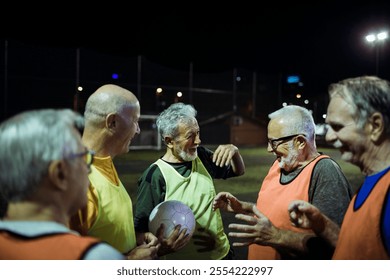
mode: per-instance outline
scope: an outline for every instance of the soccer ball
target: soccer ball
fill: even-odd
[[[160,203],[154,208],[150,214],[149,219],[149,231],[156,235],[157,230],[163,222],[165,226],[163,237],[167,239],[174,229],[175,226],[179,224],[182,226],[180,230],[187,229],[186,234],[192,235],[194,231],[196,223],[194,215],[192,211],[188,206],[181,202],[176,200],[169,200]]]

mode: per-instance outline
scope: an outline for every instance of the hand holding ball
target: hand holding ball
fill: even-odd
[[[157,230],[163,222],[165,229],[163,237],[167,239],[174,229],[176,225],[182,225],[180,230],[187,229],[186,234],[192,235],[195,229],[196,224],[194,215],[192,211],[188,206],[181,202],[176,200],[169,200],[161,203],[156,206],[152,211],[149,217],[149,231],[156,235]]]

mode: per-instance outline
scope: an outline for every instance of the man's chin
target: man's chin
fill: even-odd
[[[345,161],[346,162],[352,163],[353,164],[352,158],[353,160],[353,154],[350,152],[344,151],[340,151],[341,155],[341,160]]]
[[[187,162],[195,160],[197,157],[197,152],[195,151],[194,153],[188,152],[184,153],[183,151],[179,153],[178,157],[182,160]]]
[[[196,159],[197,157],[197,153],[192,153],[194,154],[190,154],[190,159],[191,161]]]
[[[193,153],[188,153],[187,155],[188,161],[192,161],[196,159],[197,157],[197,152]]]

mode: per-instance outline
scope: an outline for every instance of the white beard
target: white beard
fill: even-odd
[[[192,155],[180,149],[178,149],[179,155],[181,159],[188,162],[188,161],[192,161],[196,159],[197,157],[197,151]]]
[[[283,169],[288,172],[293,170],[295,167],[294,165],[297,161],[299,157],[299,155],[298,151],[294,149],[293,144],[291,141],[289,144],[288,142],[289,147],[288,147],[290,151],[287,157],[281,157],[280,159],[279,166],[282,170]]]

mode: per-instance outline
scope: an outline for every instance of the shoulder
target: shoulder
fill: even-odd
[[[341,185],[343,185],[350,190],[350,185],[343,172],[341,168],[336,161],[330,158],[324,158],[319,160],[314,168],[313,172],[313,176],[314,182],[321,182],[321,184],[325,184],[326,181],[329,189],[334,187],[339,189]]]
[[[204,146],[198,146],[197,150],[199,152],[197,153],[208,154],[212,154],[213,152],[213,151],[209,149]]]
[[[157,164],[156,163],[155,161],[154,163],[153,163],[146,168],[143,173],[143,175],[148,175],[146,174],[152,173],[159,169]]]
[[[203,146],[199,146],[197,149],[198,156],[202,162],[209,161],[212,157],[213,153],[214,152],[209,149]]]
[[[50,235],[60,235],[65,234],[63,235],[69,234],[73,235],[70,229],[63,224],[52,221],[27,221],[5,220],[0,222],[0,229],[6,231],[11,232],[15,234],[29,238],[33,238],[41,236]]]
[[[340,166],[339,165],[336,161],[329,157],[324,157],[326,158],[321,158],[316,164],[315,168],[327,169],[334,170],[341,170]]]
[[[145,181],[150,183],[153,180],[151,179],[157,177],[161,176],[161,172],[157,164],[155,163],[153,163],[145,170],[140,178],[140,181]]]
[[[101,242],[97,243],[88,250],[84,256],[83,260],[123,260],[125,259],[124,255],[108,244],[104,242]]]

